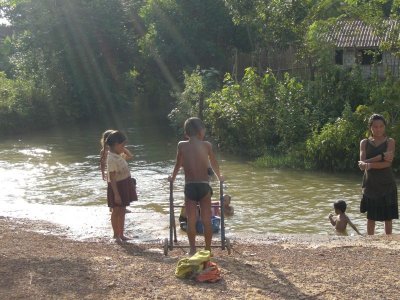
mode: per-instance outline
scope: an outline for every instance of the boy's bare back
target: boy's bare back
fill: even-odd
[[[200,140],[196,137],[192,137],[187,141],[183,141],[179,142],[178,147],[178,159],[184,169],[185,177],[185,182],[208,182],[209,175],[208,174],[208,169],[211,165],[216,173],[219,174],[219,170],[218,165],[216,161],[215,156],[212,150],[212,146],[209,142]]]
[[[342,213],[344,214],[341,214],[337,215],[336,220],[335,229],[339,232],[345,232],[347,227],[348,221],[349,220],[346,214]]]
[[[208,181],[208,175],[207,170],[209,166],[209,150],[211,147],[210,143],[198,139],[192,136],[188,141],[183,141],[179,142],[178,147],[178,157],[181,156],[181,164],[184,169],[185,177],[185,182],[195,182]]]
[[[213,152],[211,143],[203,140],[205,135],[205,127],[201,120],[197,118],[189,118],[185,123],[184,127],[186,136],[188,137],[188,141],[180,141],[178,144],[176,163],[172,175],[168,178],[173,183],[180,168],[183,167],[185,175],[185,182],[188,183],[202,182],[204,183],[209,181],[209,174],[208,169],[211,167],[221,182],[224,178],[221,176],[218,163]]]

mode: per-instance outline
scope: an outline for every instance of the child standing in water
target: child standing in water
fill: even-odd
[[[375,221],[384,221],[385,234],[392,234],[392,219],[399,219],[398,200],[397,187],[395,177],[393,173],[392,166],[395,150],[395,140],[386,135],[386,121],[382,115],[374,114],[369,118],[368,126],[371,136],[360,141],[360,155],[359,168],[364,172],[362,186],[363,193],[360,205],[360,213],[367,213],[367,229],[368,235],[374,235],[375,231]]]
[[[108,145],[106,145],[106,140],[109,135],[116,130],[110,129],[104,131],[100,140],[101,147],[100,154],[100,168],[102,176],[103,181],[107,181],[107,174],[106,170],[107,160],[109,149]],[[124,153],[120,155],[126,160],[129,160],[133,158],[132,154],[128,149],[124,147]],[[126,213],[130,213],[131,211],[127,209],[125,211]],[[112,212],[112,208],[110,206],[110,212]]]
[[[130,206],[130,202],[137,200],[137,197],[133,180],[127,163],[123,156],[130,158],[132,158],[132,154],[125,148],[126,142],[126,137],[119,131],[114,130],[108,134],[103,147],[103,153],[107,151],[106,147],[108,147],[107,164],[107,179],[108,183],[107,194],[108,206],[112,208],[111,223],[114,233],[114,237],[117,242],[125,241],[129,239],[124,234],[124,229],[126,206]]]
[[[356,227],[345,213],[347,206],[346,202],[342,200],[341,200],[334,202],[334,206],[336,217],[337,218],[334,218],[332,213],[331,215],[330,213],[328,217],[332,225],[338,233],[345,234],[346,234],[346,228],[348,223],[357,233],[357,234],[361,235],[361,234]]]
[[[178,144],[176,162],[172,175],[167,179],[171,182],[174,181],[181,167],[183,167],[185,176],[185,185],[184,189],[186,214],[188,225],[187,232],[190,248],[190,256],[196,252],[195,240],[196,236],[196,222],[197,204],[200,204],[201,218],[204,227],[205,247],[206,250],[211,250],[212,233],[211,218],[211,202],[212,190],[209,184],[209,173],[208,171],[210,163],[219,180],[223,182],[223,178],[220,173],[219,167],[212,149],[211,142],[203,141],[205,134],[205,127],[202,121],[198,118],[193,117],[186,120],[184,126],[185,135],[188,137],[188,141],[180,141]]]

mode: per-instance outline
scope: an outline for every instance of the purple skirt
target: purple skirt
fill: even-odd
[[[117,181],[117,188],[120,195],[122,204],[121,205],[117,205],[114,200],[114,193],[110,183],[108,181],[107,196],[108,207],[123,206],[129,206],[131,201],[137,201],[138,199],[136,191],[136,180],[133,178],[129,177],[125,179],[120,181]]]

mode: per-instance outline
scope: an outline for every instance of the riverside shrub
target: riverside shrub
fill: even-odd
[[[211,132],[221,146],[234,152],[250,156],[259,156],[265,151],[266,145],[274,144],[277,137],[275,127],[276,121],[274,113],[277,82],[273,74],[267,73],[263,76],[258,75],[253,68],[247,68],[244,76],[240,82],[235,82],[229,74],[225,75],[223,90],[213,93],[207,100],[207,110],[205,115],[207,123],[211,125]]]

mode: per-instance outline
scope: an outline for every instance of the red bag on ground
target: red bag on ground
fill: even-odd
[[[204,268],[196,277],[196,281],[201,282],[215,282],[219,281],[222,277],[221,276],[221,272],[216,263],[209,261],[208,261],[204,263]]]

